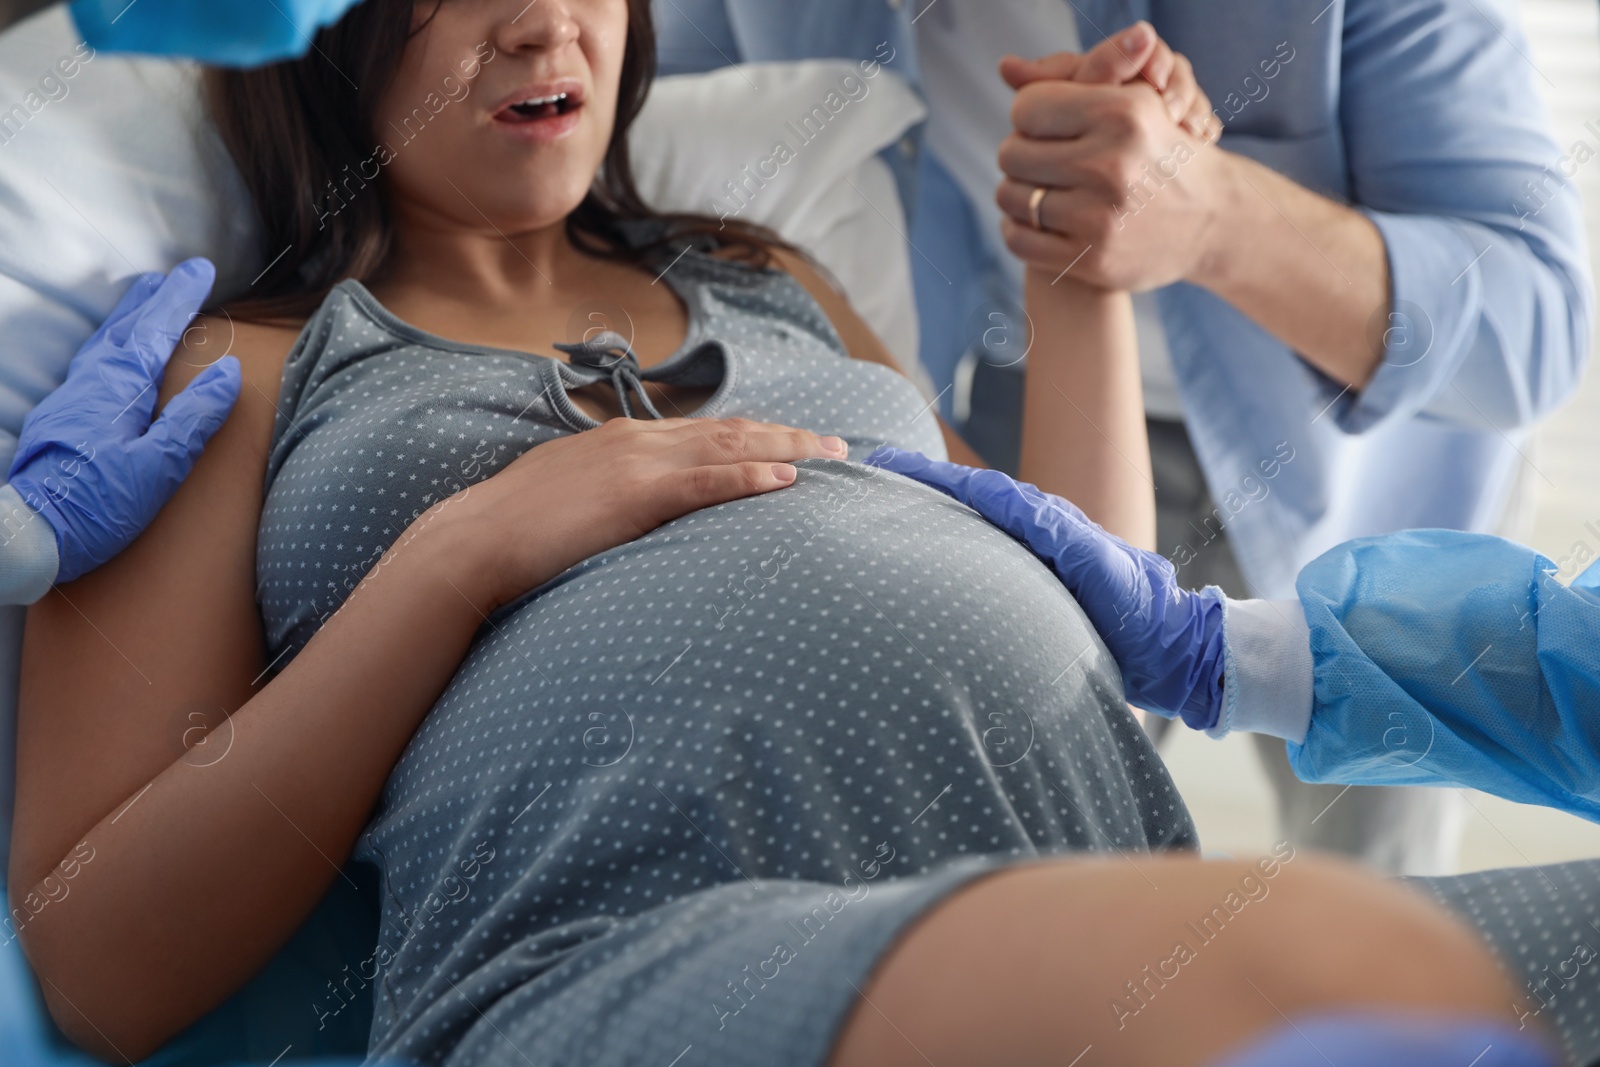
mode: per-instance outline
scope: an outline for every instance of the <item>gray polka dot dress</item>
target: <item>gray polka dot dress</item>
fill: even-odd
[[[579,564],[492,616],[394,770],[356,854],[380,869],[382,929],[370,967],[375,1015],[369,1051],[435,1065],[819,1065],[885,948],[927,907],[989,870],[1048,854],[1195,847],[1194,827],[1159,758],[1125,706],[1115,665],[1072,598],[1028,550],[943,493],[859,462],[880,443],[945,455],[932,410],[907,380],[886,367],[850,359],[820,308],[787,274],[735,264],[683,245],[652,264],[688,305],[690,333],[677,354],[643,373],[615,335],[568,348],[569,360],[454,343],[401,323],[354,281],[338,286],[307,326],[285,368],[259,537],[257,582],[272,656],[287,663],[420,512],[545,441],[593,428],[567,390],[609,380],[640,418],[654,415],[635,384],[640,378],[716,389],[697,417],[745,416],[843,436],[849,460],[804,460],[791,487],[696,512]]]
[[[1554,865],[1501,869],[1448,877],[1406,879],[1475,927],[1522,989],[1507,1007],[1506,1021],[1522,1027],[1548,1026],[1561,1040],[1575,1065],[1600,1065],[1600,859]]]

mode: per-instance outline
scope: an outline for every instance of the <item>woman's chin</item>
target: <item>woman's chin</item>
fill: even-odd
[[[482,160],[463,176],[454,176],[435,188],[431,182],[425,194],[417,198],[435,206],[437,214],[458,219],[466,226],[477,228],[485,222],[503,234],[527,233],[561,224],[582,203],[592,186],[593,172],[589,169],[567,181],[564,177],[553,179],[548,167],[501,166],[491,160]]]

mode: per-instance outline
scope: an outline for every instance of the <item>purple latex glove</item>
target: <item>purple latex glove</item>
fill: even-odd
[[[1166,717],[1178,717],[1195,730],[1215,726],[1222,707],[1224,660],[1224,594],[1214,586],[1197,593],[1179,588],[1171,562],[1158,555],[1133,547],[1094,524],[1073,504],[999,472],[932,460],[921,454],[884,446],[867,457],[866,463],[918,480],[962,502],[1023,543],[1052,568],[1083,609],[1121,668],[1126,696],[1131,703]]]
[[[1277,1028],[1268,1036],[1219,1061],[1213,1067],[1560,1067],[1561,1057],[1530,1033],[1520,1032],[1509,1025],[1470,1018],[1351,1014],[1340,1013],[1300,1019]]]
[[[167,362],[210,291],[216,273],[209,261],[193,258],[166,275],[148,274],[137,278],[109,318],[71,361],[65,383],[31,410],[24,423],[8,480],[24,501],[48,522],[56,534],[59,557],[58,582],[69,582],[114,557],[145,529],[187,476],[206,443],[226,419],[241,389],[241,368],[236,357],[224,356],[205,369],[151,421]]]

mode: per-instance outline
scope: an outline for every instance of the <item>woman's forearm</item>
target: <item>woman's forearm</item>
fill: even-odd
[[[459,550],[447,504],[421,517],[288,666],[196,747],[90,829],[65,895],[52,884],[12,885],[12,907],[30,914],[18,930],[58,1022],[82,1045],[109,1059],[139,1059],[239,986],[283,944],[337,878],[393,766],[422,719],[458,668],[484,616],[468,578],[470,560]],[[34,914],[26,902],[55,897]]]
[[[1097,523],[1136,546],[1155,549],[1154,495],[1131,299],[1123,292],[1108,292],[1029,268],[1025,280],[1025,304],[1034,329],[1028,356],[1019,476],[1073,502]]]

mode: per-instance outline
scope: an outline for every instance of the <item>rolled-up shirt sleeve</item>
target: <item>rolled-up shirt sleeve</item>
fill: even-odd
[[[1571,177],[1600,151],[1600,125],[1566,148],[1555,142],[1525,38],[1506,0],[1347,0],[1340,109],[1351,179],[1350,201],[1376,225],[1387,247],[1392,306],[1374,317],[1371,337],[1384,346],[1381,364],[1363,389],[1344,392],[1331,408],[1342,428],[1353,434],[1418,415],[1470,428],[1508,430],[1527,426],[1571,396],[1586,363],[1593,301],[1580,203]]]

